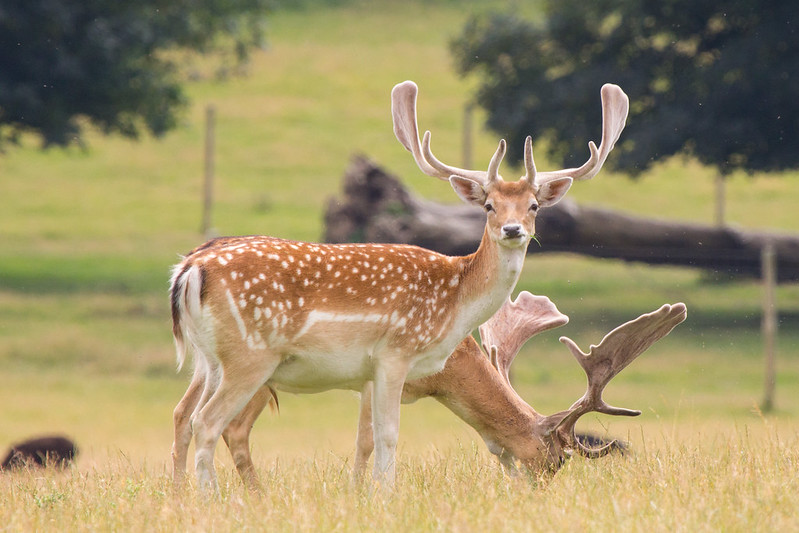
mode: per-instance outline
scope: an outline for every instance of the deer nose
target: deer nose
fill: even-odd
[[[522,234],[522,226],[519,224],[507,224],[502,227],[502,232],[504,237],[512,239],[520,237]]]

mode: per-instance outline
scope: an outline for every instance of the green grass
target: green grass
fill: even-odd
[[[59,529],[230,529],[277,523],[282,528],[358,530],[381,524],[391,530],[600,528],[604,530],[770,530],[795,528],[799,368],[799,285],[779,287],[780,328],[776,412],[762,416],[763,362],[759,330],[761,289],[755,281],[719,282],[698,271],[547,254],[529,258],[518,288],[549,296],[572,321],[526,345],[513,367],[520,394],[545,415],[566,408],[584,392],[584,376],[557,337],[567,334],[585,349],[614,327],[669,302],[685,301],[690,318],[617,377],[605,393],[611,403],[644,411],[634,420],[588,415],[579,425],[633,441],[634,455],[591,462],[574,460],[548,484],[504,478],[472,430],[431,399],[403,407],[397,497],[384,501],[350,488],[348,478],[354,444],[357,404],[354,393],[338,391],[312,396],[281,396],[281,416],[264,415],[252,433],[255,463],[271,489],[264,497],[250,498],[237,482],[225,452],[218,452],[224,499],[210,514],[192,492],[185,501],[173,501],[168,483],[171,412],[189,382],[186,373],[176,375],[166,291],[170,265],[200,241],[203,117],[208,103],[217,109],[217,175],[213,225],[219,234],[266,233],[288,238],[319,240],[327,200],[338,192],[350,154],[362,151],[399,176],[416,194],[442,201],[457,202],[447,185],[422,175],[390,131],[389,92],[395,82],[414,78],[419,84],[420,127],[433,130],[433,148],[441,158],[459,164],[462,110],[476,81],[454,75],[446,44],[471,12],[517,4],[501,2],[384,2],[278,11],[270,18],[270,47],[255,54],[247,76],[220,82],[211,77],[186,85],[192,103],[178,129],[159,140],[144,138],[138,142],[89,134],[88,149],[40,151],[32,138],[0,157],[0,412],[0,446],[36,433],[59,431],[75,436],[82,451],[77,468],[60,475],[33,473],[0,476],[0,522],[7,530]],[[607,172],[569,192],[578,201],[660,218],[709,223],[712,217],[713,171],[675,158],[634,182]],[[799,173],[776,176],[732,176],[728,191],[729,218],[735,226],[796,231]],[[496,147],[496,134],[478,129],[474,160],[488,159]],[[209,72],[207,62],[195,58],[184,69]],[[535,15],[536,3],[523,8]]]

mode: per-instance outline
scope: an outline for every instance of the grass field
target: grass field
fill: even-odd
[[[282,396],[280,416],[264,415],[253,432],[253,455],[268,492],[254,498],[242,489],[223,450],[218,455],[223,488],[221,502],[205,502],[192,491],[175,499],[168,481],[172,410],[188,383],[188,375],[175,373],[166,291],[169,266],[199,242],[204,107],[213,103],[217,112],[217,175],[214,226],[219,234],[267,233],[289,238],[319,240],[326,200],[337,193],[350,154],[363,152],[402,178],[415,193],[442,201],[457,201],[446,185],[421,175],[391,132],[389,92],[394,83],[410,78],[420,83],[419,123],[433,131],[434,150],[442,159],[458,161],[462,110],[475,83],[454,75],[446,44],[470,13],[507,5],[503,2],[386,2],[278,11],[269,20],[269,47],[255,54],[247,75],[222,82],[210,77],[186,85],[192,102],[180,127],[162,139],[125,140],[89,134],[88,149],[40,151],[32,138],[0,158],[0,446],[34,434],[60,431],[75,437],[82,451],[76,468],[63,473],[26,472],[0,475],[0,530],[217,530],[274,528],[285,530],[550,530],[563,527],[632,531],[767,531],[796,529],[799,416],[799,286],[779,287],[780,328],[776,411],[760,414],[763,385],[762,342],[759,335],[761,287],[754,281],[719,282],[707,273],[549,254],[530,258],[518,288],[549,296],[572,322],[529,343],[514,365],[519,393],[544,414],[564,409],[582,394],[585,378],[556,338],[566,334],[586,348],[614,326],[668,302],[685,301],[690,318],[612,382],[606,394],[608,402],[644,411],[635,420],[587,416],[580,426],[630,440],[633,454],[596,461],[573,460],[553,480],[509,479],[502,474],[474,432],[431,399],[403,407],[397,494],[389,500],[349,486],[358,402],[352,392],[333,392],[312,396]],[[711,222],[713,170],[675,158],[634,182],[606,172],[569,193],[579,201],[661,218]],[[729,219],[737,226],[796,231],[799,173],[776,176],[731,176],[728,192]],[[474,159],[493,154],[497,135],[478,130]],[[211,72],[203,60],[193,60],[185,71]],[[523,8],[536,17],[535,2]]]

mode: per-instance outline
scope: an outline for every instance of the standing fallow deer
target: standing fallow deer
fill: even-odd
[[[517,182],[505,182],[497,172],[506,148],[502,139],[486,171],[460,169],[443,164],[431,154],[429,132],[419,141],[416,113],[417,86],[411,81],[395,85],[392,94],[393,131],[425,174],[448,180],[462,199],[485,209],[488,218],[478,251],[465,257],[449,257],[413,246],[385,244],[312,244],[262,236],[232,237],[212,240],[189,253],[174,269],[171,284],[171,303],[178,367],[184,363],[188,344],[193,348],[196,370],[189,389],[175,409],[175,450],[185,449],[194,434],[196,476],[202,489],[218,489],[213,461],[215,446],[228,425],[262,387],[298,393],[311,393],[337,388],[360,391],[372,383],[372,414],[375,448],[374,479],[388,487],[394,483],[401,394],[406,379],[417,379],[440,371],[457,345],[501,306],[513,290],[522,267],[538,209],[558,202],[576,179],[589,179],[599,171],[625,125],[629,99],[616,85],[602,87],[603,133],[599,149],[590,142],[590,158],[581,168],[536,173],[530,137],[525,144],[525,175]],[[196,404],[191,399],[196,388],[203,388]],[[190,424],[184,422],[191,409]]]
[[[687,317],[685,304],[667,305],[620,326],[607,334],[598,346],[592,346],[588,354],[582,353],[570,338],[560,337],[584,369],[588,378],[587,393],[568,410],[549,416],[540,415],[515,392],[508,377],[509,368],[522,345],[533,336],[569,322],[547,297],[521,292],[515,301],[508,300],[493,317],[479,328],[483,350],[471,335],[463,340],[449,358],[441,372],[416,380],[407,381],[403,388],[402,403],[411,403],[426,397],[433,397],[474,428],[509,474],[517,474],[520,466],[535,475],[555,470],[573,452],[592,458],[601,457],[614,447],[613,441],[598,449],[585,447],[575,436],[575,423],[579,417],[591,411],[619,415],[636,416],[641,412],[609,407],[602,399],[602,391],[610,379]],[[225,430],[225,439],[243,482],[252,490],[260,487],[250,453],[249,438],[252,427],[266,405],[277,401],[273,391],[264,386]],[[373,449],[370,392],[368,386],[362,394],[354,469],[355,479],[361,479]],[[185,469],[186,450],[181,450],[182,464],[175,464],[176,471]],[[199,397],[200,388],[194,390],[195,402]]]

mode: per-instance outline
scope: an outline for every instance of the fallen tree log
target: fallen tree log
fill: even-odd
[[[778,281],[799,281],[799,236],[792,234],[724,228],[636,217],[606,209],[582,206],[566,198],[553,207],[542,210],[537,217],[536,230],[541,246],[532,243],[528,253],[565,252],[653,264],[695,267],[733,276],[759,277],[761,273],[761,252],[767,242],[772,242],[777,258]],[[463,204],[444,205],[415,197],[393,176],[365,157],[355,155],[344,175],[344,197],[330,200],[325,216],[325,242],[387,242],[416,244],[448,255],[465,255],[477,249],[483,231],[485,216],[482,210]]]

